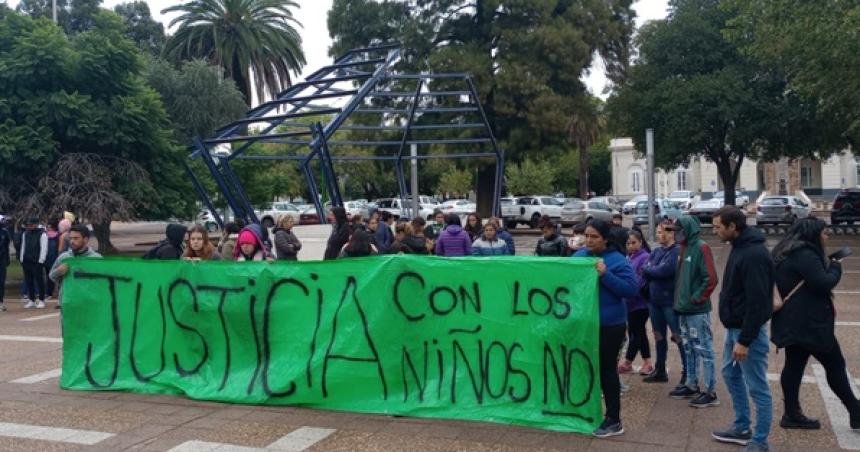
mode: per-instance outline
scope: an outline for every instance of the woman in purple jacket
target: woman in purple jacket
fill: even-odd
[[[446,228],[439,234],[435,244],[435,254],[438,256],[455,257],[471,255],[471,240],[469,234],[462,228],[459,216],[455,214],[449,214],[446,218]]]
[[[629,342],[624,362],[618,364],[618,373],[628,373],[633,371],[633,361],[638,353],[642,356],[643,364],[639,370],[640,375],[650,375],[655,369],[651,362],[650,349],[646,326],[649,316],[648,301],[640,295],[632,297],[625,298],[628,318],[628,334]],[[649,258],[646,242],[640,231],[630,230],[627,243],[628,261],[635,272],[640,291],[647,283],[643,277],[642,270]]]

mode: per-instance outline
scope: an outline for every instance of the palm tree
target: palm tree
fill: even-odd
[[[179,24],[175,34],[168,39],[164,49],[165,56],[177,60],[187,60],[197,58],[204,58],[223,68],[227,76],[233,79],[244,96],[248,106],[252,104],[252,83],[258,99],[263,99],[292,85],[291,72],[297,75],[306,61],[301,46],[301,37],[294,26],[302,26],[293,16],[292,9],[299,7],[296,2],[289,0],[192,0],[187,3],[163,9],[162,14],[177,12],[182,14],[170,22],[169,28]]]
[[[589,148],[597,142],[605,127],[605,119],[602,113],[598,99],[589,96],[584,102],[579,102],[576,109],[569,122],[569,136],[571,141],[580,152],[579,185],[579,194],[582,199],[587,199],[589,190],[588,180]]]

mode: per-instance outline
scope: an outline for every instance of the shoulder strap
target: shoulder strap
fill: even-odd
[[[805,281],[806,280],[801,280],[783,299],[783,303],[784,303],[796,293],[803,285]]]

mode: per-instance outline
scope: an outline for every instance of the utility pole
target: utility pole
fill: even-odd
[[[53,21],[55,24],[58,23],[57,12],[57,7],[56,0],[52,0],[52,15]]]
[[[655,242],[656,236],[655,211],[655,179],[654,156],[654,144],[653,129],[646,129],[646,157],[647,173],[646,178],[648,202],[648,236],[651,243]]]
[[[411,167],[411,188],[412,196],[413,218],[417,218],[420,217],[420,209],[418,187],[418,169],[417,148],[417,144],[411,144],[410,149],[410,153],[411,157],[410,161]]]

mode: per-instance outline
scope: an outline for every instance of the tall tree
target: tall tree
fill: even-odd
[[[729,23],[727,35],[742,47],[744,51],[768,64],[776,66],[786,74],[790,87],[817,104],[823,113],[844,129],[847,140],[854,146],[860,144],[860,78],[860,40],[857,35],[860,28],[860,1],[822,0],[814,2],[799,0],[730,0],[725,3],[727,8],[738,13]]]
[[[288,0],[193,0],[187,3],[165,8],[162,13],[181,13],[168,27],[178,26],[177,30],[167,41],[164,52],[169,57],[175,60],[202,58],[222,67],[227,75],[234,80],[243,94],[248,105],[252,104],[252,90],[256,92],[257,98],[261,100],[291,86],[291,74],[298,74],[305,63],[301,38],[295,27],[302,25],[294,18],[292,10],[299,7],[296,2]]]
[[[141,64],[140,51],[123,34],[125,30],[121,20],[112,12],[101,10],[94,14],[92,28],[68,38],[59,27],[45,20],[35,20],[20,14],[8,14],[0,22],[0,90],[0,187],[6,188],[13,210],[23,214],[30,207],[40,207],[28,213],[42,215],[66,208],[56,199],[44,196],[39,183],[68,154],[100,156],[92,168],[105,167],[104,162],[128,161],[145,170],[146,178],[114,178],[110,189],[122,195],[133,207],[133,217],[162,218],[182,215],[194,206],[187,182],[175,164],[179,150],[171,144],[166,114],[158,94],[146,86],[140,76]],[[100,217],[93,223],[102,251],[110,247],[110,218]],[[104,189],[104,185],[86,184],[82,186]]]
[[[352,48],[394,41],[402,43],[406,52],[399,68],[412,71],[467,72],[473,75],[490,125],[512,163],[530,158],[545,158],[547,154],[564,152],[570,148],[569,125],[579,103],[588,93],[580,78],[591,65],[595,55],[602,55],[614,78],[620,81],[626,71],[629,43],[633,30],[632,0],[587,1],[581,0],[516,1],[512,0],[411,0],[405,1],[335,0],[328,19],[330,33],[335,40],[329,54],[338,55]],[[478,173],[479,208],[486,213],[490,209],[493,184],[493,168],[485,165]]]
[[[658,166],[669,168],[688,163],[693,156],[703,155],[716,164],[720,178],[726,188],[726,204],[735,204],[734,194],[742,164],[748,158],[770,160],[785,156],[818,158],[839,150],[843,141],[833,124],[822,120],[815,104],[804,100],[787,87],[784,76],[772,67],[763,66],[742,54],[736,45],[724,37],[724,29],[732,13],[719,7],[719,0],[673,0],[668,19],[651,22],[642,28],[638,40],[639,56],[627,80],[610,100],[610,109],[618,132],[631,136],[639,149],[644,149],[645,130],[652,127],[655,133],[656,159]]]
[[[126,36],[135,42],[143,51],[152,55],[160,55],[163,49],[166,38],[163,24],[153,19],[148,4],[144,1],[139,0],[121,4],[114,7],[114,12],[120,16],[127,27]]]

